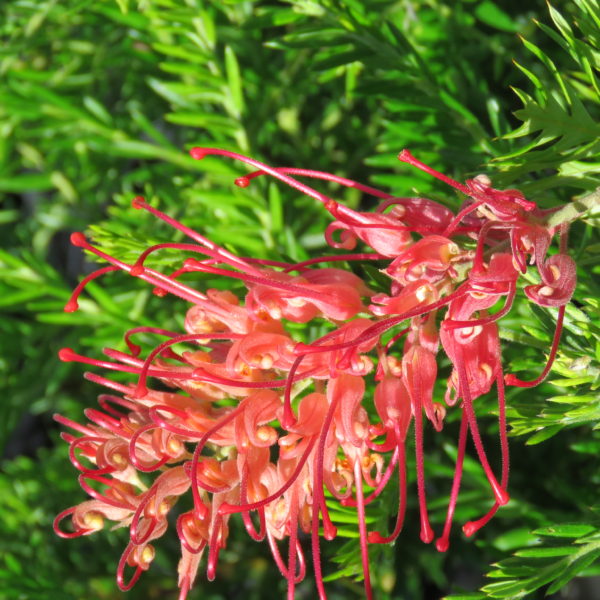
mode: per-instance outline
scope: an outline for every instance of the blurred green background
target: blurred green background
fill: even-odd
[[[121,347],[124,330],[134,325],[181,327],[185,303],[158,300],[140,283],[115,273],[88,287],[78,313],[61,312],[77,279],[95,267],[68,242],[70,232],[84,231],[109,251],[129,259],[150,243],[173,240],[173,233],[150,216],[130,208],[131,197],[139,193],[211,239],[243,255],[300,260],[323,252],[326,215],[313,201],[265,179],[239,190],[232,181],[247,169],[226,159],[191,160],[185,151],[197,144],[243,152],[272,164],[324,170],[378,186],[402,196],[427,195],[456,209],[460,199],[442,184],[396,160],[401,148],[458,180],[486,171],[497,187],[516,186],[545,208],[591,194],[599,184],[600,158],[599,124],[600,10],[597,0],[574,0],[549,9],[544,1],[440,0],[255,0],[5,0],[0,7],[0,381],[2,396],[0,407],[0,599],[116,599],[121,597],[113,575],[127,535],[121,530],[68,541],[54,537],[50,522],[61,509],[85,500],[51,414],[59,412],[77,421],[101,390],[82,378],[83,366],[58,362],[56,352],[63,345],[96,357],[104,346]],[[512,454],[511,503],[473,540],[464,540],[457,527],[447,555],[420,544],[413,517],[394,547],[371,548],[376,597],[414,600],[543,597],[544,593],[573,600],[597,597],[600,548],[599,492],[600,402],[598,391],[600,350],[598,210],[588,211],[572,225],[571,251],[580,268],[578,290],[568,309],[565,336],[550,381],[536,389],[509,393]],[[237,522],[213,584],[201,572],[190,598],[283,598],[286,589],[264,546],[249,540]],[[506,369],[535,375],[542,369],[556,311],[534,310],[520,298],[502,330]],[[445,434],[426,439],[434,525],[443,522],[455,450],[456,418],[451,416]],[[362,598],[356,539],[324,544],[330,598]],[[159,542],[157,560],[127,598],[176,598],[177,539],[174,530]],[[482,474],[471,460],[457,511],[457,524],[484,513],[490,504]],[[373,202],[354,191],[323,184],[321,188],[353,207],[373,208]],[[377,508],[376,519],[387,523],[394,490]],[[307,579],[298,589],[297,598],[314,598],[310,567]],[[495,419],[481,419],[494,445]],[[494,412],[491,400],[479,410]],[[176,257],[166,252],[161,260],[167,263]]]

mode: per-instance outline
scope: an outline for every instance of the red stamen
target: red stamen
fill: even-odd
[[[223,545],[221,538],[222,534],[222,517],[217,514],[214,518],[212,525],[212,531],[209,544],[209,550],[207,568],[207,579],[213,582],[216,576],[216,571],[220,550]]]
[[[446,228],[442,234],[445,237],[450,237],[454,233],[456,233],[456,230],[460,222],[464,217],[473,212],[483,204],[484,204],[484,201],[480,200],[476,201],[462,209],[452,220]]]
[[[251,381],[239,380],[217,376],[210,373],[200,368],[196,368],[192,373],[191,379],[208,383],[213,383],[236,388],[261,389],[266,388],[281,388],[286,386],[289,378],[276,380],[258,381]],[[318,368],[294,377],[294,382],[311,377]],[[161,376],[167,378],[166,374]]]
[[[515,226],[513,224],[496,221],[488,221],[480,228],[475,255],[473,262],[472,273],[479,273],[485,271],[484,264],[484,254],[485,238],[491,229],[499,229],[506,230],[511,229]],[[513,257],[519,256],[515,252],[514,243],[513,246]],[[526,269],[522,271],[525,272]]]
[[[331,425],[337,404],[337,397],[333,396],[323,426],[319,435],[319,441],[314,465],[313,486],[312,524],[311,543],[316,584],[320,600],[326,600],[326,595],[323,581],[320,556],[319,516],[322,509],[325,509],[325,500],[323,492],[323,469],[325,445]]]
[[[398,461],[399,453],[399,444],[396,444],[393,454],[385,470],[374,491],[368,496],[364,500],[365,505],[369,505],[371,503],[382,493],[391,477],[394,469]],[[348,497],[341,500],[340,505],[347,507],[356,507],[356,500],[351,497]],[[373,451],[382,451],[381,445],[373,444],[371,445],[367,444]]]
[[[410,331],[410,326],[409,326],[399,332],[392,337],[388,342],[385,347],[385,354],[389,353],[390,350],[393,345],[407,333]]]
[[[136,545],[141,545],[148,541],[152,534],[154,532],[159,521],[155,516],[150,517],[146,517],[142,514],[149,502],[155,496],[155,492],[151,488],[145,495],[138,507],[133,517],[130,528],[130,541]],[[141,528],[140,523],[147,528],[143,534],[139,531]]]
[[[59,351],[59,357],[62,361],[69,362],[73,361],[96,366],[107,369],[130,373],[139,374],[143,363],[139,360],[140,367],[129,367],[120,363],[116,363],[94,359],[77,354],[71,348],[64,348]],[[177,370],[170,371],[166,370],[158,370],[148,370],[148,375],[154,377],[168,379],[188,379],[193,376],[194,372]],[[114,355],[120,354],[125,358],[132,359],[134,358],[114,350],[106,350],[106,352]],[[133,391],[129,388],[127,388],[129,394]]]
[[[84,410],[85,416],[91,421],[95,423],[101,427],[118,434],[122,433],[123,429],[122,421],[93,408],[88,408]]]
[[[124,497],[119,487],[120,482],[117,480],[107,479],[94,473],[82,473],[78,478],[79,486],[94,499],[118,508],[127,508],[133,511],[135,507]],[[105,485],[118,497],[120,497],[120,501],[111,497],[102,495],[102,494],[90,486],[86,481],[87,478]]]
[[[64,308],[65,312],[75,312],[79,307],[77,300],[83,290],[89,282],[108,272],[120,270],[119,268],[114,266],[108,266],[99,269],[89,274],[76,286]]]
[[[69,458],[76,469],[84,473],[108,474],[115,471],[114,467],[109,466],[102,468],[88,468],[81,463],[75,454],[75,450],[79,448],[84,456],[87,454],[87,458],[92,459],[96,457],[96,453],[98,449],[98,444],[103,444],[106,440],[106,438],[87,436],[86,437],[78,438],[70,444],[69,451]],[[91,450],[79,447],[85,444],[92,444],[95,449],[94,453],[89,451]]]
[[[327,352],[355,347],[374,338],[379,337],[388,330],[405,320],[436,310],[440,307],[465,294],[467,290],[464,286],[445,297],[428,305],[415,307],[403,314],[384,319],[367,328],[353,340],[336,344],[319,345],[330,338],[336,332],[332,332],[314,341],[309,345],[301,343],[296,344],[294,352],[300,355],[291,366],[284,395],[283,417],[281,423],[283,428],[289,430],[296,423],[291,406],[291,392],[292,384],[295,379],[294,375],[301,363],[305,355],[314,353]]]
[[[271,532],[267,530],[267,538],[273,558],[280,572],[284,578],[288,579],[288,570],[283,561],[276,541]],[[294,580],[295,585],[299,583],[304,579],[306,571],[305,558],[299,540],[296,543],[296,551],[298,559],[299,570]]]
[[[285,167],[277,167],[273,169],[280,173],[307,177],[329,181],[351,188],[357,189],[369,195],[383,199],[390,199],[392,196],[375,188],[338,176],[325,172],[306,169]],[[247,187],[253,179],[268,173],[264,170],[258,170],[241,177],[235,179],[235,184],[240,187]]]
[[[53,522],[53,529],[56,535],[62,538],[69,539],[75,538],[84,535],[89,535],[95,532],[95,529],[78,529],[70,533],[62,531],[59,527],[60,522],[66,517],[73,514],[77,508],[76,506],[67,509],[58,514],[55,518]]]
[[[540,375],[535,379],[531,381],[525,381],[518,378],[513,374],[507,374],[505,377],[505,381],[507,385],[529,388],[537,386],[545,380],[550,371],[557,354],[563,326],[566,305],[563,305],[558,308],[557,322],[555,331],[549,356],[545,366]]]
[[[121,406],[131,411],[135,411],[137,407],[134,403],[119,397],[106,394],[103,394],[98,397],[98,402],[101,408],[118,419],[125,417],[125,414],[111,407],[109,403],[113,403]]]
[[[344,349],[360,345],[374,338],[379,337],[388,330],[400,323],[406,320],[438,309],[465,294],[468,290],[463,286],[450,294],[430,304],[418,306],[402,314],[387,318],[377,322],[365,330],[353,340],[346,342],[335,344],[330,344],[321,346],[317,345],[325,336],[314,341],[309,345],[301,343],[296,344],[294,351],[296,354],[303,355]]]
[[[298,541],[298,500],[296,487],[291,492],[289,511],[289,540],[287,576],[288,587],[287,590],[287,596],[288,600],[294,600],[295,596],[296,554],[297,555],[296,549]]]
[[[434,533],[429,522],[425,486],[424,463],[422,409],[421,405],[413,406],[415,426],[415,442],[417,485],[421,528],[420,533],[421,540],[425,543],[430,543],[434,537]]]
[[[389,536],[382,536],[380,532],[374,531],[368,533],[368,541],[371,543],[391,543],[395,541],[401,532],[405,518],[406,508],[406,466],[404,441],[400,441],[397,446],[398,456],[399,490],[399,496],[398,509],[395,526],[392,532]]]
[[[508,485],[508,481],[510,465],[509,460],[509,452],[506,423],[506,409],[504,379],[501,371],[496,380],[498,388],[499,426],[502,461],[502,466],[501,485],[505,490]],[[463,532],[469,537],[486,525],[495,514],[500,506],[497,501],[485,516],[475,521],[467,522],[463,527]]]
[[[454,513],[458,497],[462,476],[468,428],[468,421],[465,413],[463,410],[461,421],[457,452],[457,456],[454,475],[447,512],[446,519],[441,537],[436,540],[436,549],[440,552],[446,552],[449,546],[449,537]]]
[[[126,584],[124,572],[129,556],[134,549],[134,544],[130,542],[123,553],[119,561],[117,571],[117,584],[120,590],[124,592],[129,591],[135,584],[139,578],[143,570],[139,565],[136,565],[135,571],[130,580]]]
[[[256,541],[261,541],[265,538],[266,532],[266,524],[264,508],[262,507],[258,509],[259,521],[259,531],[256,531],[248,510],[242,512],[242,517],[246,530],[250,537]],[[247,493],[248,474],[249,470],[247,461],[245,462],[242,471],[240,479],[240,503],[247,504],[248,500]],[[217,511],[222,515],[221,511]]]
[[[172,337],[179,335],[179,333],[160,328],[141,326],[142,327],[137,327],[127,331],[124,337],[124,339],[132,355],[137,357],[141,351],[141,347],[131,341],[131,336],[141,333],[152,333]]]
[[[479,432],[477,423],[473,407],[465,366],[464,357],[456,362],[460,387],[460,393],[463,400],[463,409],[466,413],[473,441],[481,464],[492,489],[497,502],[501,505],[505,505],[510,499],[506,491],[498,482],[489,464]]]
[[[507,285],[509,285],[509,289],[504,306],[500,311],[486,317],[462,321],[447,319],[443,320],[443,326],[449,329],[457,329],[470,327],[483,326],[497,321],[506,315],[511,310],[516,293],[516,284],[512,282]]]
[[[357,512],[359,527],[360,542],[362,566],[363,570],[365,592],[367,600],[372,600],[373,597],[370,576],[366,523],[365,507],[363,489],[362,474],[360,460],[356,459],[354,465],[354,475],[356,491]]]
[[[367,229],[392,231],[407,232],[412,232],[414,228],[404,225],[399,225],[380,223],[373,223],[368,216],[357,212],[350,214],[342,214],[346,212],[339,209],[344,206],[337,203],[333,203],[325,206],[335,219],[348,226],[358,229]],[[331,244],[332,235],[326,231],[325,235],[328,242]]]
[[[261,275],[260,271],[250,266],[241,263],[241,259],[236,262],[226,259],[218,252],[192,244],[166,242],[153,245],[146,249],[137,259],[130,270],[130,274],[134,276],[140,276],[144,271],[144,263],[148,255],[162,249],[175,249],[187,252],[191,252],[203,254],[217,260],[217,262],[227,264],[244,272]],[[186,266],[182,272],[185,272],[189,270]]]
[[[194,514],[198,520],[203,520],[206,518],[208,509],[201,499],[199,490],[200,486],[198,480],[198,464],[201,453],[208,440],[217,432],[240,414],[244,408],[244,404],[240,404],[228,414],[220,420],[202,436],[195,448],[191,463],[191,484],[194,503]]]
[[[157,470],[168,462],[171,457],[166,455],[160,458],[154,463],[146,464],[137,457],[136,450],[136,446],[141,435],[151,430],[156,429],[157,426],[153,423],[138,428],[131,438],[129,445],[129,457],[132,464],[138,470],[144,472],[152,472]]]
[[[237,268],[244,270],[250,270],[256,272],[256,270],[242,259],[223,248],[197,232],[148,204],[143,197],[138,196],[133,199],[132,204],[134,208],[146,210],[164,222],[170,225],[209,250],[215,253],[227,263],[237,265]]]
[[[288,579],[288,572],[286,567],[283,561],[276,541],[270,531],[267,531],[267,537],[273,558],[280,572],[284,578]]]
[[[183,524],[185,520],[190,518],[189,513],[184,513],[179,515],[176,522],[176,530],[181,543],[186,550],[192,554],[197,554],[205,548],[207,543],[203,538],[196,549],[189,544],[183,528]],[[195,518],[192,514],[192,518],[196,519]]]
[[[405,149],[398,154],[398,160],[402,161],[414,166],[451,186],[460,191],[464,194],[470,196],[472,192],[466,186],[458,182],[435,170],[418,160],[411,154],[409,150]]]
[[[203,340],[207,338],[206,334],[189,334],[179,335],[175,334],[175,337],[160,344],[152,350],[143,363],[134,395],[135,398],[143,398],[148,392],[146,385],[147,377],[153,360],[165,350],[178,343],[189,341],[196,341]],[[240,336],[235,334],[226,334],[226,339],[236,338]],[[209,335],[209,337],[217,337],[221,338],[224,336],[218,336]]]
[[[186,438],[199,439],[203,436],[205,432],[200,432],[196,429],[185,429],[174,425],[162,417],[158,412],[165,412],[173,414],[183,419],[187,419],[189,415],[185,412],[166,405],[158,405],[149,408],[148,415],[151,420],[159,427],[164,430]]]
[[[188,594],[191,588],[190,577],[187,573],[181,582],[180,591],[178,598],[178,600],[186,600]]]
[[[284,269],[293,266],[293,263],[267,259],[260,259],[252,257],[243,257],[243,260],[251,264],[259,264],[257,265],[276,267]]]
[[[218,512],[223,515],[259,509],[276,500],[284,494],[293,484],[297,479],[305,463],[313,448],[317,438],[313,436],[308,443],[306,448],[302,456],[298,462],[292,474],[287,480],[284,485],[275,492],[262,500],[252,503],[247,504],[233,505],[225,502],[220,505]]]
[[[292,385],[296,375],[295,375],[304,357],[305,356],[300,356],[295,359],[289,370],[286,384],[284,392],[284,396],[283,413],[281,421],[281,426],[288,431],[297,423],[291,404]]]
[[[90,428],[73,421],[59,414],[55,413],[53,416],[54,420],[63,425],[81,433],[85,435],[96,435],[97,432]]]
[[[122,393],[125,395],[129,395],[133,392],[133,388],[129,385],[127,386],[113,381],[91,372],[85,372],[83,376],[85,379]]]
[[[319,201],[326,206],[333,202],[330,198],[293,178],[277,171],[278,170],[251,158],[230,151],[214,148],[195,147],[190,151],[190,155],[196,160],[200,160],[208,155],[219,155],[234,159],[253,166],[258,169],[265,172],[287,184],[301,192]],[[351,209],[342,206],[340,209],[343,214],[350,215],[355,213]]]
[[[331,256],[318,257],[306,260],[296,264],[287,266],[284,270],[284,272],[297,271],[305,270],[305,267],[315,264],[326,262],[348,261],[359,260],[386,260],[385,256],[375,253],[354,253],[352,254],[330,255]]]
[[[164,289],[181,298],[189,301],[193,303],[199,303],[207,298],[205,295],[184,285],[179,282],[151,269],[147,268],[137,277],[148,282],[157,287]],[[71,236],[71,241],[74,245],[85,249],[122,270],[130,274],[132,266],[117,259],[105,253],[88,243],[82,233],[73,233]]]
[[[224,276],[230,278],[242,280],[242,281],[267,286],[271,288],[278,289],[297,295],[299,297],[304,297],[322,301],[331,296],[321,291],[312,291],[310,288],[291,283],[288,283],[269,278],[263,274],[259,277],[251,275],[238,273],[232,271],[211,266],[192,259],[187,259],[186,263],[192,270]]]

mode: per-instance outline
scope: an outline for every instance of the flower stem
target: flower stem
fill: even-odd
[[[581,199],[576,199],[562,207],[551,215],[546,222],[548,226],[555,228],[563,224],[569,223],[578,219],[588,212],[595,214],[600,214],[600,187]]]

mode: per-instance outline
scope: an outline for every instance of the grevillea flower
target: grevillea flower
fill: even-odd
[[[64,310],[77,310],[77,298],[88,282],[110,271],[120,271],[148,282],[160,298],[169,294],[186,302],[185,333],[141,325],[125,333],[125,349],[104,349],[105,359],[85,357],[65,347],[59,358],[133,376],[127,386],[91,372],[85,376],[112,391],[99,396],[100,409],[86,408],[84,426],[61,416],[55,418],[71,432],[62,433],[82,487],[91,498],[61,512],[53,523],[57,535],[67,538],[96,533],[109,521],[129,530],[129,540],[117,565],[117,584],[127,591],[154,560],[154,543],[168,531],[171,511],[176,511],[175,528],[181,544],[178,584],[184,600],[196,579],[203,560],[209,581],[216,577],[219,553],[226,546],[231,520],[240,518],[252,540],[266,540],[287,584],[289,600],[308,569],[300,531],[311,536],[310,550],[319,598],[326,598],[320,562],[320,533],[328,541],[338,532],[329,514],[328,499],[356,509],[366,597],[371,598],[368,545],[395,541],[403,526],[407,502],[406,439],[413,428],[421,539],[446,552],[459,492],[467,439],[470,435],[489,486],[492,505],[488,513],[462,527],[468,536],[478,531],[508,500],[509,465],[504,385],[534,386],[546,377],[557,350],[565,307],[575,288],[576,267],[565,251],[565,231],[546,227],[543,212],[516,190],[495,190],[485,175],[460,184],[425,165],[403,150],[399,158],[446,182],[467,197],[458,214],[426,198],[399,198],[341,177],[306,169],[276,168],[225,150],[195,147],[190,154],[199,160],[211,153],[240,161],[257,169],[235,181],[241,188],[267,174],[320,201],[334,219],[323,234],[334,250],[354,250],[358,242],[368,245],[366,251],[319,256],[298,264],[240,258],[137,197],[132,207],[147,211],[188,237],[189,243],[166,242],[149,247],[131,264],[106,253],[76,232],[71,242],[108,263],[82,280]],[[530,279],[523,294],[539,306],[558,307],[558,323],[548,363],[536,380],[527,383],[503,372],[497,321],[510,312],[522,274]],[[424,439],[429,429],[442,430],[447,409],[461,412],[457,459],[443,531],[435,533],[428,516]],[[477,399],[496,389],[502,462],[499,474],[488,458],[477,421]],[[301,182],[298,177],[336,182],[382,200],[374,213],[356,212]],[[366,513],[396,472],[399,482],[397,520],[391,532],[368,531]],[[356,261],[373,262],[389,280],[389,286],[374,291],[346,266]],[[196,288],[189,275],[200,272],[242,282],[246,293]],[[181,267],[164,273],[146,265],[148,255],[168,248],[181,251]],[[439,350],[453,363],[443,403],[437,400]],[[317,320],[328,332],[308,343],[297,338],[298,325]],[[156,337],[156,345],[145,353],[136,341],[140,335]],[[560,237],[559,253],[548,255],[555,233]],[[178,512],[177,503],[185,495],[193,508]],[[186,284],[178,277],[187,272]]]

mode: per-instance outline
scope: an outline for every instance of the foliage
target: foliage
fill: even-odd
[[[116,597],[110,572],[116,561],[114,543],[85,540],[63,555],[65,544],[52,536],[48,521],[66,502],[82,498],[49,416],[56,411],[76,418],[98,392],[80,381],[80,370],[55,360],[57,347],[71,345],[91,353],[118,340],[127,326],[176,322],[173,311],[122,277],[109,275],[101,286],[91,285],[80,314],[66,315],[61,309],[79,275],[92,267],[66,242],[69,233],[104,220],[89,230],[97,243],[125,258],[137,255],[143,242],[164,240],[165,229],[130,207],[130,197],[139,193],[215,241],[246,255],[299,260],[319,252],[325,215],[307,199],[260,180],[242,191],[231,184],[241,169],[222,160],[192,161],[183,150],[193,145],[217,146],[247,153],[277,165],[304,166],[372,182],[403,195],[427,195],[457,207],[459,202],[434,180],[397,162],[396,153],[404,147],[436,168],[462,179],[486,169],[497,186],[514,185],[545,208],[591,194],[599,184],[600,160],[599,123],[600,11],[597,0],[576,0],[566,6],[484,0],[396,2],[385,0],[288,0],[284,2],[217,0],[102,0],[98,2],[8,0],[0,9],[0,131],[0,223],[4,225],[0,258],[0,379],[4,381],[0,443],[7,450],[0,485],[3,588],[13,597],[46,598]],[[513,435],[513,500],[473,542],[455,538],[447,557],[419,544],[416,528],[409,523],[402,543],[373,551],[379,597],[425,598],[455,592],[454,598],[510,598],[556,591],[576,575],[597,573],[599,522],[597,515],[598,475],[592,464],[600,449],[598,388],[600,353],[597,211],[589,203],[572,218],[571,252],[580,267],[578,289],[569,309],[560,353],[548,382],[534,390],[510,392],[508,416]],[[555,320],[555,310],[536,310],[533,315],[517,300],[520,316],[502,324],[513,372],[539,372]],[[440,497],[436,526],[442,523],[454,447],[448,442],[442,450],[431,447],[429,469]],[[259,597],[279,585],[266,569],[261,549],[239,542],[233,551],[259,572],[249,593]],[[174,565],[167,548],[160,557],[162,571],[146,573],[135,595],[151,598],[172,590]],[[468,463],[457,516],[463,520],[488,509],[485,499],[474,492],[482,475],[475,464]],[[341,563],[332,576],[358,574],[360,558],[351,538],[343,547],[324,548]],[[232,570],[204,589],[215,598],[224,597],[244,581]],[[333,585],[332,596],[360,595],[360,587],[344,576]],[[369,202],[353,190],[335,191],[350,206]],[[468,568],[477,573],[466,587],[455,576]],[[477,578],[492,561],[491,584]],[[379,521],[390,520],[383,503]]]

